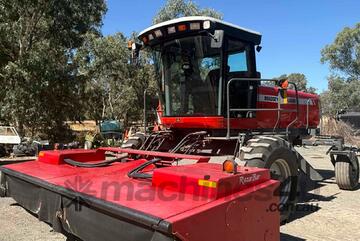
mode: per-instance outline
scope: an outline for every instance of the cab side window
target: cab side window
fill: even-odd
[[[229,52],[228,59],[229,72],[237,72],[248,71],[246,57],[246,52],[244,51],[240,51],[242,52],[230,53]]]
[[[233,81],[229,90],[230,108],[233,109],[251,109],[256,107],[256,100],[257,96],[255,84],[251,81],[246,79],[250,77],[249,62],[249,47],[246,43],[236,40],[228,39],[227,50],[227,82],[234,78],[243,78],[244,80]],[[236,118],[251,118],[255,117],[256,113],[251,111],[243,110],[245,111],[234,111],[230,113],[231,117]]]

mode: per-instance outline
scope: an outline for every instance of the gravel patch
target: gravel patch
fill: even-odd
[[[301,148],[297,150],[327,179],[318,183],[321,186],[310,192],[308,200],[300,205],[312,205],[319,207],[317,211],[299,211],[295,213],[287,224],[281,226],[282,240],[289,241],[314,240],[314,241],[327,240],[333,241],[346,240],[351,241],[356,240],[360,240],[360,224],[359,220],[360,214],[360,191],[358,186],[357,190],[352,191],[340,190],[336,183],[333,168],[329,157],[325,155],[327,148],[323,147],[312,147],[308,148]]]

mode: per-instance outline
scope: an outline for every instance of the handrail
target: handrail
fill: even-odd
[[[298,92],[296,84],[292,82],[288,82],[291,84],[295,87],[295,93],[297,109],[296,110],[292,110],[286,109],[281,108],[281,103],[279,93],[277,98],[278,102],[278,108],[258,108],[260,109],[252,108],[239,108],[241,109],[234,108],[230,108],[230,96],[229,92],[231,83],[235,81],[243,81],[272,82],[276,82],[279,80],[275,79],[265,79],[253,78],[255,79],[249,78],[231,78],[227,83],[227,95],[226,93],[227,99],[226,98],[227,104],[227,130],[226,139],[230,139],[230,112],[237,111],[256,111],[254,112],[261,111],[277,111],[277,120],[275,125],[273,129],[273,133],[278,125],[280,120],[281,112],[296,112],[297,114],[295,119],[288,125],[286,129],[286,133],[288,133],[288,128],[292,125],[298,120],[299,112],[299,105]]]
[[[292,82],[288,82],[294,85],[295,90],[296,102],[297,108],[297,112],[296,112],[297,114],[295,119],[290,123],[289,124],[286,128],[286,134],[288,135],[289,132],[288,131],[289,127],[296,123],[298,121],[299,113],[299,105],[298,90],[296,84]]]
[[[144,133],[147,134],[147,112],[146,108],[147,104],[146,98],[147,94],[147,89],[145,89],[143,93],[143,115],[144,121],[143,119],[144,123],[143,122],[144,126]]]
[[[308,99],[306,103],[307,107],[306,105],[306,129],[308,129],[309,125],[309,107],[311,99]]]

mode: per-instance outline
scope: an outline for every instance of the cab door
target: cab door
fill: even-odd
[[[247,80],[232,80],[229,87],[230,109],[255,109],[257,101],[257,88],[260,82],[250,80],[253,78],[257,78],[258,74],[255,67],[255,62],[253,46],[238,40],[228,39],[226,49],[226,66],[225,75],[228,83],[231,79],[242,78]],[[256,118],[256,112],[251,110],[244,110],[242,111],[232,111],[229,115],[233,118]]]

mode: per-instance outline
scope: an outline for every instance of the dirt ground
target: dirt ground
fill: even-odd
[[[360,192],[359,187],[353,191],[348,191],[340,190],[337,186],[334,175],[333,168],[328,156],[325,155],[327,148],[313,147],[309,148],[299,148],[298,151],[325,177],[324,181],[318,183],[318,187],[309,193],[308,198],[305,203],[300,203],[301,206],[318,205],[318,211],[299,211],[295,213],[289,223],[281,226],[282,240],[291,241],[314,240],[331,240],[335,241],[344,240],[360,240],[360,224],[359,220],[360,214]]]
[[[298,205],[299,209],[292,217],[287,224],[281,226],[281,241],[288,241],[317,240],[360,240],[360,224],[359,220],[360,214],[360,190],[350,191],[345,191],[339,190],[336,184],[332,166],[325,154],[327,148],[299,148],[300,153],[310,161],[313,166],[320,170],[320,173],[327,179],[312,187],[316,188],[310,192],[304,202]],[[0,201],[0,241],[16,241],[20,240],[33,241],[61,241],[66,239],[63,235],[53,232],[51,228],[46,224],[37,220],[37,219],[18,205],[10,198],[2,198]]]

